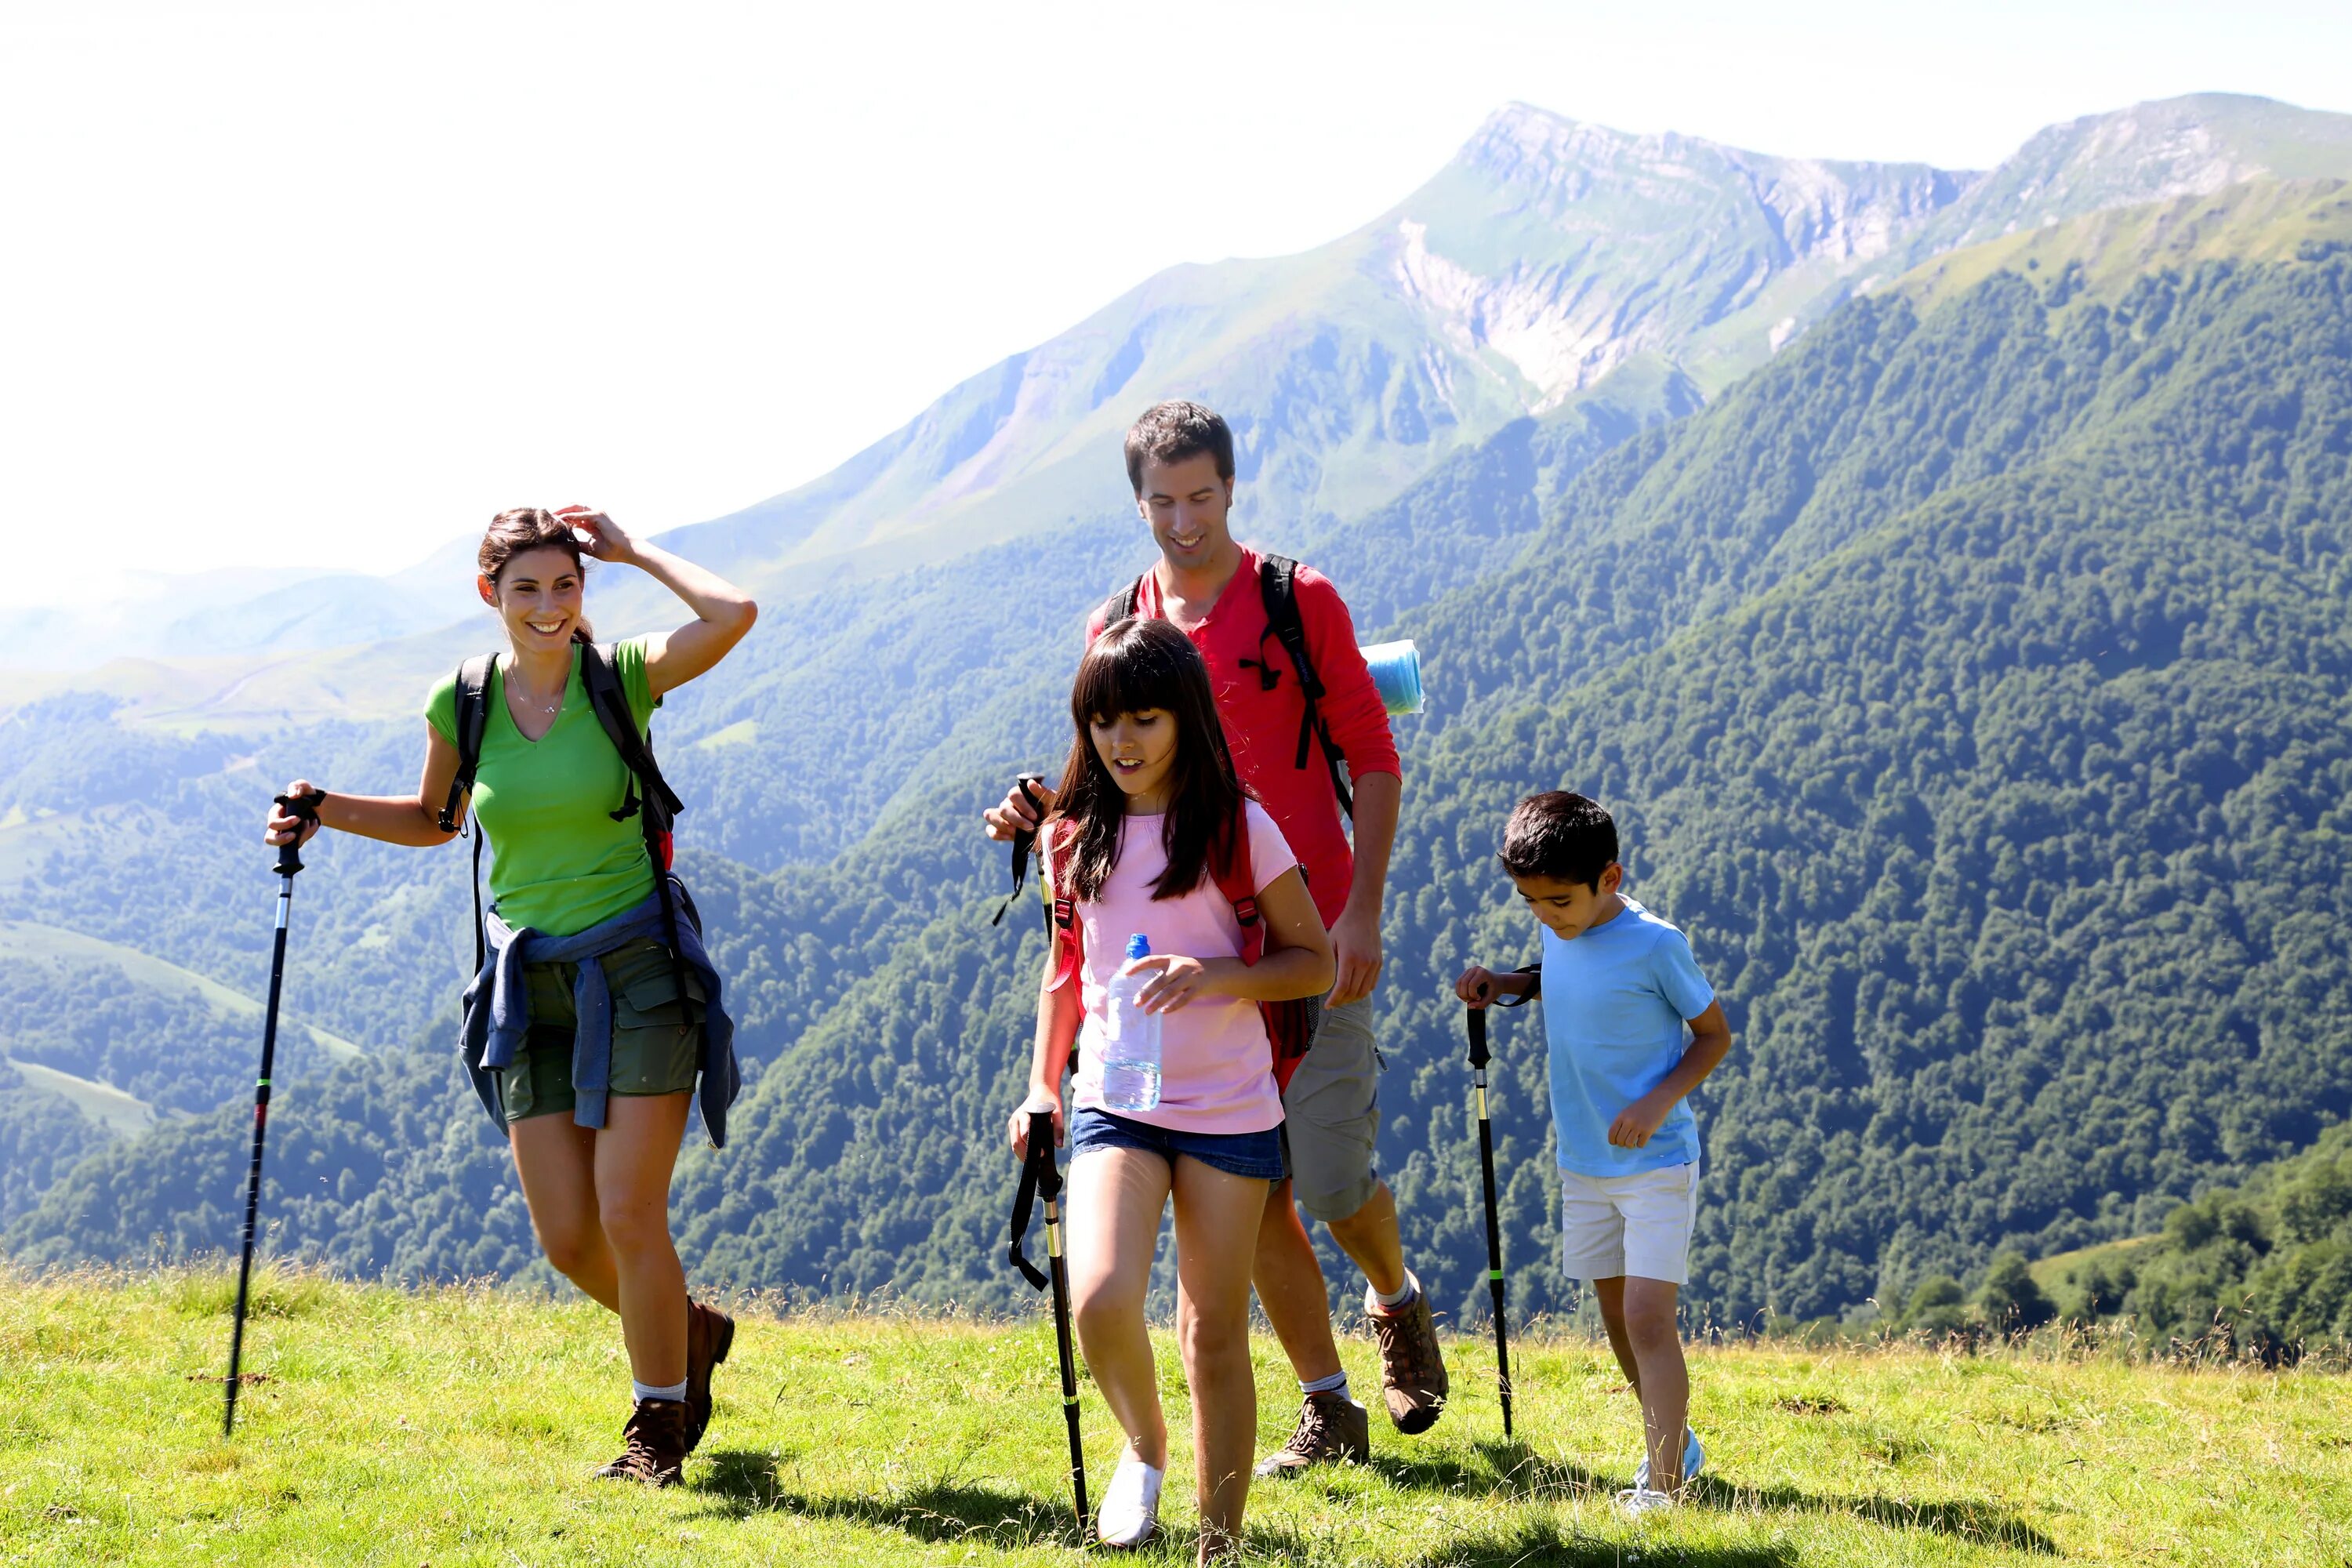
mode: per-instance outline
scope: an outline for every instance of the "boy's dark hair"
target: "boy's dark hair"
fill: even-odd
[[[1220,416],[1202,404],[1179,399],[1164,401],[1148,408],[1130,428],[1125,438],[1125,459],[1133,491],[1139,498],[1143,492],[1143,467],[1147,458],[1169,465],[1205,452],[1213,456],[1220,478],[1230,482],[1235,474],[1234,448],[1230,428]]]
[[[1067,863],[1068,885],[1079,900],[1094,900],[1116,866],[1126,819],[1126,798],[1092,742],[1088,722],[1151,709],[1168,713],[1177,729],[1169,803],[1160,827],[1167,864],[1151,887],[1154,900],[1181,897],[1212,878],[1233,853],[1233,836],[1245,796],[1224,738],[1206,664],[1190,637],[1163,619],[1129,617],[1107,626],[1084,656],[1073,685],[1070,712],[1076,734],[1065,768],[1052,839],[1057,864]]]
[[[1543,877],[1597,888],[1603,871],[1619,858],[1619,839],[1614,822],[1606,809],[1587,796],[1568,791],[1550,791],[1531,795],[1520,801],[1506,825],[1499,858],[1506,870],[1516,877]]]

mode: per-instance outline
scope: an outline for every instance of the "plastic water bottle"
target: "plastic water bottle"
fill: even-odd
[[[1128,940],[1126,961],[1108,984],[1102,1052],[1104,1108],[1114,1112],[1129,1114],[1152,1110],[1160,1102],[1161,1084],[1161,1017],[1140,1007],[1138,997],[1150,976],[1135,972],[1134,962],[1150,955],[1150,942],[1143,933],[1135,933]]]

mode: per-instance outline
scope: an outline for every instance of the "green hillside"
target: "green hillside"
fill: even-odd
[[[1730,1008],[1739,1044],[1700,1104],[1708,1152],[1694,1303],[1703,1321],[1866,1316],[1937,1274],[1975,1281],[2004,1249],[2037,1257],[2157,1230],[2185,1200],[2303,1147],[2352,1109],[2341,815],[2352,660],[2339,616],[2352,500],[2352,254],[2263,238],[2326,208],[2327,192],[2268,187],[2217,203],[2259,259],[2169,264],[2181,214],[2092,220],[1844,305],[1757,373],[1675,425],[1592,402],[1506,424],[1366,514],[1270,536],[1332,569],[1372,636],[1412,634],[1427,659],[1432,710],[1402,725],[1409,787],[1389,933],[1381,1163],[1401,1195],[1412,1252],[1453,1310],[1475,1317],[1483,1258],[1457,1011],[1441,1000],[1456,963],[1530,947],[1487,860],[1502,814],[1525,789],[1568,782],[1621,808],[1638,894],[1686,928]],[[895,1290],[924,1301],[1010,1302],[992,1258],[1011,1173],[996,1145],[1021,1078],[1039,942],[1032,914],[988,925],[1005,872],[975,821],[1013,766],[1053,761],[1061,687],[1085,606],[1145,559],[1135,533],[1081,528],[884,583],[844,582],[791,603],[725,672],[666,708],[659,731],[689,795],[685,866],[709,916],[752,1070],[728,1151],[689,1148],[676,1194],[690,1255],[713,1279],[814,1293]],[[288,1251],[412,1279],[523,1268],[530,1234],[491,1130],[449,1081],[447,1007],[467,955],[463,848],[426,856],[335,839],[298,886],[293,1007],[340,1034],[415,1044],[295,1086],[274,1121],[271,1208]],[[248,741],[122,726],[103,700],[68,696],[0,720],[0,808],[41,833],[10,910],[226,979],[258,972],[271,882],[252,835],[267,782],[304,771],[340,788],[412,774],[415,726],[318,725]],[[226,1242],[245,1111],[233,1103],[86,1160],[5,1233],[25,1258],[186,1256]],[[1559,1310],[1538,1032],[1524,1018],[1503,1028],[1498,1119],[1514,1301]]]
[[[625,1383],[609,1316],[474,1289],[404,1294],[265,1274],[234,1444],[218,1436],[229,1282],[220,1275],[10,1279],[0,1294],[0,1340],[43,1393],[0,1428],[0,1553],[25,1563],[562,1563],[688,1560],[753,1563],[1049,1565],[1088,1561],[1071,1532],[1050,1329],[1040,1321],[844,1313],[748,1314],[718,1387],[715,1426],[680,1488],[655,1494],[587,1479],[609,1453]],[[1370,1464],[1252,1490],[1244,1562],[1354,1568],[1591,1568],[1651,1560],[1742,1568],[1917,1563],[1969,1568],[2063,1560],[2330,1563],[2352,1518],[2352,1465],[2336,1377],[2173,1369],[2063,1355],[1696,1350],[1694,1420],[1710,1452],[1693,1507],[1634,1527],[1616,1515],[1610,1492],[1630,1478],[1635,1412],[1603,1347],[1577,1337],[1529,1340],[1516,1359],[1517,1443],[1503,1443],[1489,1377],[1459,1378],[1456,1408],[1423,1438],[1378,1434]],[[1286,1370],[1270,1339],[1256,1347],[1262,1447],[1287,1430]],[[1081,1401],[1091,1479],[1108,1477],[1115,1430],[1089,1386]],[[1189,1470],[1182,1381],[1166,1385],[1179,1477]],[[1171,1485],[1164,1518],[1180,1532],[1192,1519],[1188,1487]],[[1352,1340],[1344,1355],[1359,1379],[1371,1375],[1370,1344]],[[1453,1342],[1458,1364],[1478,1365],[1473,1340]],[[1142,1560],[1190,1561],[1172,1544]]]
[[[2168,1215],[2160,1235],[2046,1260],[2035,1269],[2063,1313],[2080,1321],[2124,1321],[2155,1342],[2200,1342],[2272,1361],[2294,1358],[2315,1347],[2352,1343],[2352,1125],[2337,1125],[2301,1152],[2257,1168],[2241,1185],[2211,1188]]]

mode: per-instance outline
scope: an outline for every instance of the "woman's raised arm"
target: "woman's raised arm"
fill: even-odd
[[[670,633],[647,639],[646,675],[655,698],[676,689],[716,666],[750,630],[757,618],[757,605],[740,589],[708,570],[650,543],[638,542],[603,513],[569,506],[555,513],[584,537],[589,553],[598,560],[635,565],[671,590],[694,611],[696,618]]]

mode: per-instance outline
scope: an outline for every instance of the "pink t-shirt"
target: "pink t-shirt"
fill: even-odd
[[[1129,935],[1146,934],[1152,952],[1205,959],[1240,956],[1243,932],[1232,906],[1209,877],[1179,899],[1154,900],[1150,889],[1166,865],[1160,815],[1128,816],[1118,859],[1097,900],[1077,902],[1076,915],[1082,936],[1081,996],[1084,1014],[1073,1100],[1076,1108],[1101,1109],[1101,1032],[1108,982],[1122,965]],[[1162,1015],[1162,1098],[1151,1112],[1116,1114],[1171,1130],[1206,1133],[1265,1131],[1283,1121],[1283,1110],[1272,1070],[1271,1046],[1257,1005],[1242,998],[1197,997],[1181,1009]],[[1277,826],[1263,808],[1252,801],[1245,806],[1254,879],[1259,892],[1297,863]]]

